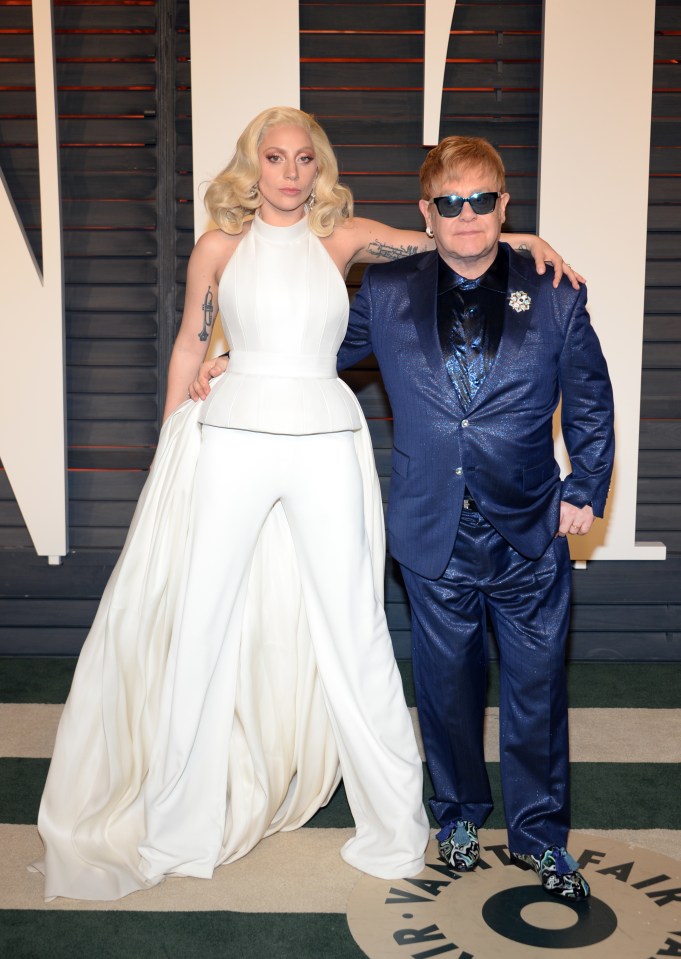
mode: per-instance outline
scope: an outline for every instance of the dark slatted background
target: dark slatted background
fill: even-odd
[[[653,100],[653,111],[645,313],[637,527],[643,539],[662,539],[675,554],[681,553],[681,3],[657,3]],[[671,603],[681,603],[681,570],[669,599]],[[678,639],[680,628],[678,621],[668,629],[675,632]]]
[[[73,652],[82,643],[110,568],[121,545],[153,451],[165,384],[165,367],[182,300],[186,262],[193,236],[188,1],[56,2],[55,8],[66,257],[71,553],[60,569],[35,558],[6,478],[0,473],[0,652]],[[673,555],[664,563],[596,563],[576,575],[571,655],[576,658],[681,659],[681,278],[681,6],[657,0],[649,236],[638,515],[639,538],[664,540]],[[420,229],[416,171],[424,156],[421,140],[423,9],[422,3],[301,2],[301,105],[318,116],[337,148],[343,179],[355,191],[357,213]],[[457,5],[446,70],[441,134],[463,132],[486,136],[500,149],[509,173],[511,227],[535,229],[542,4],[480,1]],[[0,0],[0,162],[38,253],[40,242],[30,7]],[[388,495],[390,415],[373,363],[347,374],[369,417],[384,493]],[[398,654],[408,655],[408,616],[398,575],[388,561],[387,609]],[[585,228],[607,231],[607,213],[588,218]],[[362,277],[357,269],[349,282],[352,290]]]
[[[162,237],[159,229],[168,192],[174,197],[174,170],[169,177],[162,166],[176,151],[163,110],[168,101],[174,119],[174,63],[166,64],[169,26],[155,0],[57,2],[54,6],[65,261],[70,542],[73,551],[59,570],[32,556],[29,537],[3,473],[0,482],[0,534],[2,582],[0,597],[0,651],[74,651],[82,643],[104,584],[124,538],[153,453],[158,431],[159,400],[175,318],[164,313],[164,298],[173,281],[174,265],[165,250],[174,251],[174,235]],[[29,3],[1,2],[0,7],[0,159],[34,248],[40,237],[31,11]]]

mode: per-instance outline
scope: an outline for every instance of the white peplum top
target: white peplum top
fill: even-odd
[[[221,319],[230,351],[229,367],[204,403],[199,418],[206,425],[294,435],[360,429],[362,424],[357,401],[350,389],[336,375],[336,355],[347,329],[349,309],[347,291],[340,273],[318,237],[310,231],[306,218],[288,227],[273,226],[256,217],[228,263],[219,284],[218,300]]]

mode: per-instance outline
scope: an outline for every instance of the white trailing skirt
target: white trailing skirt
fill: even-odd
[[[268,516],[254,553],[241,632],[236,699],[226,756],[215,754],[213,762],[227,766],[227,796],[206,798],[219,812],[222,840],[207,873],[177,862],[159,875],[142,856],[150,831],[147,804],[152,755],[168,745],[158,742],[163,702],[172,694],[178,657],[172,654],[173,628],[182,581],[196,467],[201,445],[200,405],[186,402],[164,424],[151,472],[140,498],[123,551],[109,581],[82,652],[59,728],[38,822],[46,853],[34,867],[45,874],[45,897],[109,900],[155,884],[168,875],[209,875],[214,867],[245,855],[263,836],[301,826],[331,797],[340,779],[339,754],[313,651],[291,535],[283,509],[277,503]],[[393,689],[390,709],[400,731],[403,755],[413,767],[406,804],[409,834],[401,845],[412,850],[395,870],[396,876],[419,873],[428,832],[420,798],[420,765],[403,695]],[[383,601],[384,535],[380,492],[368,430],[362,418],[363,427],[353,434],[362,475],[365,521],[370,546],[376,597]],[[363,867],[358,829],[357,857],[345,856],[354,865],[390,877],[393,865]],[[272,758],[272,729],[277,731],[275,762]],[[396,667],[385,680],[394,687]],[[294,688],[297,709],[289,708]],[[262,637],[267,637],[267,656],[263,652]]]

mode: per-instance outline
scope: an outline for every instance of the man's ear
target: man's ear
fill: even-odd
[[[419,208],[423,216],[425,221],[426,227],[431,227],[430,218],[430,203],[424,199],[419,199]]]
[[[510,194],[506,193],[502,193],[499,198],[498,202],[500,206],[500,222],[503,224],[506,218],[506,208],[508,203],[510,199]]]

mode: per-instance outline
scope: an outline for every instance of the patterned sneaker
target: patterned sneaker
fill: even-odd
[[[437,834],[440,859],[457,871],[470,871],[478,864],[480,854],[477,827],[473,822],[460,819],[443,827]]]
[[[590,894],[590,887],[578,870],[579,865],[567,851],[564,847],[553,846],[546,849],[540,857],[527,854],[522,854],[511,852],[511,857],[515,864],[521,868],[534,870],[540,878],[544,890],[551,895],[573,901],[580,901],[586,899]]]

